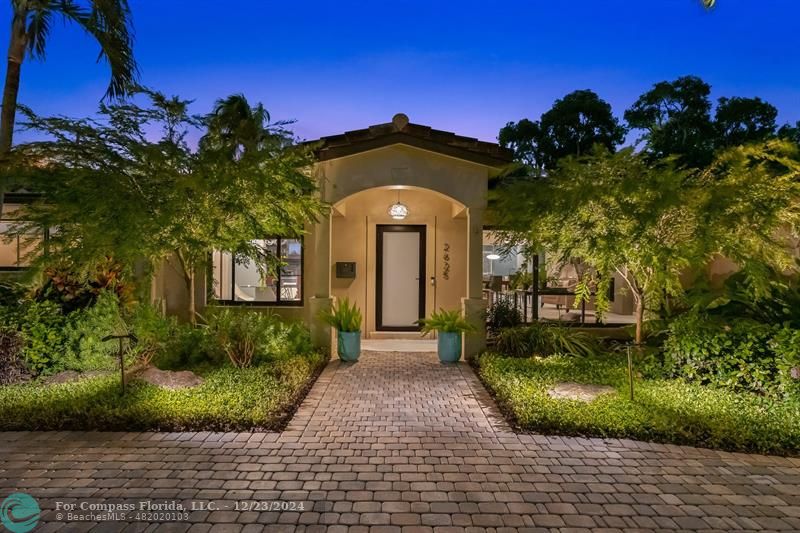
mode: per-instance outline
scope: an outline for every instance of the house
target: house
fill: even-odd
[[[512,152],[496,144],[412,123],[405,114],[396,114],[390,122],[319,139],[312,143],[318,159],[313,171],[318,180],[321,199],[331,206],[330,213],[316,223],[307,223],[303,237],[262,236],[260,245],[282,258],[284,265],[274,276],[263,276],[253,262],[241,262],[225,251],[212,251],[209,272],[197,277],[195,299],[200,310],[209,305],[271,310],[284,317],[306,321],[318,346],[329,346],[332,341],[331,329],[315,318],[320,310],[329,308],[335,299],[347,297],[361,309],[364,319],[362,330],[365,338],[419,338],[417,321],[438,309],[461,309],[467,318],[484,331],[485,290],[494,288],[495,283],[507,288],[508,277],[523,266],[522,254],[500,257],[485,227],[489,180],[500,173],[512,160]],[[150,296],[170,314],[185,313],[189,296],[179,267],[168,260],[156,270]],[[0,244],[0,269],[23,270],[19,241]],[[18,204],[31,200],[24,194],[8,194],[1,224],[11,224]],[[465,336],[464,354],[476,354],[486,342],[481,334]],[[619,287],[614,305],[622,309],[628,299]],[[559,306],[558,315],[569,308],[568,302]]]
[[[308,224],[303,239],[267,238],[262,244],[280,254],[286,264],[276,276],[263,278],[253,263],[238,264],[225,251],[214,251],[206,285],[197,288],[197,302],[272,309],[279,315],[306,320],[318,345],[330,345],[331,330],[315,318],[319,311],[330,307],[335,298],[347,297],[359,306],[364,317],[363,334],[366,338],[419,337],[417,321],[439,308],[460,309],[477,325],[482,325],[485,306],[482,295],[484,262],[483,233],[489,180],[511,161],[512,152],[494,144],[415,124],[402,114],[395,115],[391,122],[320,139],[314,143],[318,160],[314,168],[323,200],[332,207],[329,215],[314,224]],[[163,265],[154,281],[152,297],[165,302],[169,311],[183,309],[186,296],[182,282],[172,265]],[[466,338],[465,353],[475,353],[483,347],[483,337],[477,334]]]

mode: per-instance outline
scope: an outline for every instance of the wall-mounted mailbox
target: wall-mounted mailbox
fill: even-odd
[[[336,262],[336,278],[351,279],[356,277],[356,262]]]

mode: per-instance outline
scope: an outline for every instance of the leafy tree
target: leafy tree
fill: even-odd
[[[623,114],[631,129],[644,131],[640,140],[645,142],[645,152],[653,159],[659,159],[675,155],[681,164],[692,167],[701,167],[709,163],[713,157],[714,143],[714,127],[710,118],[711,103],[709,98],[710,86],[698,77],[686,76],[671,82],[664,81],[655,84],[651,90],[645,93]]]
[[[613,115],[611,106],[591,90],[578,90],[567,95],[562,99],[556,101],[551,109],[542,115],[540,122],[541,133],[540,146],[543,156],[545,168],[554,168],[559,159],[569,156],[581,156],[590,152],[594,146],[599,145],[611,151],[624,141],[625,130]]]
[[[800,170],[797,147],[785,142],[774,141],[766,144],[738,147],[723,153],[703,172],[678,169],[670,162],[649,163],[648,159],[628,149],[613,154],[601,149],[590,157],[565,159],[547,178],[533,182],[517,181],[500,190],[496,209],[501,240],[508,244],[527,241],[564,261],[577,258],[596,272],[593,278],[583,280],[584,285],[593,285],[598,296],[597,309],[602,312],[608,305],[603,296],[607,291],[611,273],[616,272],[625,282],[636,306],[636,342],[641,343],[646,309],[658,309],[668,298],[683,295],[681,276],[688,271],[703,269],[712,258],[720,254],[736,262],[755,287],[768,287],[769,266],[785,269],[796,268],[784,237],[788,231],[795,235],[800,227]]]
[[[778,133],[778,137],[788,140],[795,143],[795,144],[800,145],[800,121],[796,121],[795,125],[786,124],[779,129]]]
[[[611,106],[591,90],[577,90],[556,101],[551,109],[544,113],[536,123],[524,118],[516,123],[508,123],[500,132],[498,138],[501,145],[511,148],[519,161],[529,166],[536,174],[540,174],[545,170],[554,168],[559,160],[567,156],[580,156],[591,151],[596,144],[613,151],[624,139],[625,131],[613,115]]]
[[[718,100],[714,123],[716,131],[716,143],[718,147],[728,147],[767,140],[776,134],[778,109],[759,98],[743,98],[739,97],[727,98],[723,97]]]
[[[515,160],[525,165],[536,174],[540,174],[543,169],[543,155],[540,151],[539,146],[539,141],[541,137],[541,127],[539,121],[532,121],[528,119],[521,119],[520,121],[507,123],[499,132],[498,139],[499,144],[512,150],[514,154]]]
[[[208,130],[200,142],[201,149],[205,151],[217,150],[233,159],[241,157],[247,152],[265,148],[266,144],[277,142],[279,146],[283,140],[287,139],[287,131],[282,127],[288,124],[284,122],[270,123],[270,115],[261,103],[251,107],[245,97],[239,93],[216,101],[212,113],[206,117]]]
[[[118,97],[129,93],[135,82],[137,71],[132,48],[132,35],[130,9],[127,0],[91,0],[84,2],[73,0],[11,0],[12,13],[11,32],[0,122],[0,156],[11,150],[22,64],[27,58],[44,60],[50,31],[57,17],[75,24],[95,39],[100,46],[100,57],[108,62],[111,70],[111,80],[105,96]]]
[[[46,255],[41,246],[36,250],[39,265],[65,261],[76,269],[86,269],[109,256],[131,268],[143,261],[151,267],[165,260],[176,260],[190,296],[188,316],[195,319],[195,273],[207,264],[211,249],[230,250],[239,261],[251,259],[274,270],[281,260],[252,241],[273,235],[296,235],[302,233],[304,224],[323,211],[309,167],[314,161],[309,149],[293,145],[287,132],[264,125],[264,130],[274,132],[257,146],[234,157],[229,145],[204,142],[201,150],[192,150],[185,138],[195,127],[207,128],[206,140],[219,135],[219,124],[207,118],[190,116],[187,101],[148,92],[149,105],[125,104],[101,105],[98,119],[71,119],[59,117],[40,117],[26,110],[29,126],[55,140],[26,143],[14,151],[17,171],[34,180],[36,189],[44,193],[44,201],[32,204],[24,215],[26,222],[16,230],[22,235],[36,227],[53,228]],[[151,132],[160,130],[160,137],[150,141]]]

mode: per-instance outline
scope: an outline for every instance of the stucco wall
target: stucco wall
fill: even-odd
[[[331,282],[333,296],[337,298],[347,297],[358,304],[365,316],[364,332],[367,336],[376,330],[376,225],[381,224],[414,224],[426,226],[426,315],[441,307],[448,309],[460,309],[461,299],[466,293],[466,235],[467,221],[459,208],[452,202],[430,191],[416,190],[400,190],[400,199],[409,207],[409,215],[404,221],[397,221],[388,216],[387,207],[398,199],[398,191],[386,189],[372,189],[351,196],[338,205],[345,216],[335,215],[333,221],[332,265],[339,261],[352,261],[356,263],[356,279],[339,279],[333,276]],[[448,260],[445,262],[445,244],[449,245]],[[450,264],[446,280],[444,275],[445,263]],[[431,284],[431,277],[435,277],[435,283]]]
[[[485,208],[487,200],[488,167],[403,145],[394,145],[346,157],[322,162],[317,165],[317,174],[324,183],[323,198],[332,205],[358,192],[372,188],[397,185],[407,185],[436,191],[468,207]]]

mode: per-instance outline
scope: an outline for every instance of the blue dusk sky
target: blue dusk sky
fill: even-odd
[[[713,96],[760,96],[780,108],[779,122],[800,121],[800,43],[797,32],[800,4],[797,0],[719,0],[717,8],[707,13],[696,0],[528,0],[513,2],[445,1],[283,1],[131,0],[142,84],[195,101],[194,112],[207,112],[216,98],[241,91],[253,102],[262,101],[275,119],[295,119],[296,134],[305,140],[389,121],[395,112],[405,112],[413,122],[493,141],[504,123],[526,117],[534,119],[570,90],[590,88],[611,103],[618,116],[655,82],[689,74],[698,75],[713,85]],[[107,85],[108,67],[96,63],[97,46],[74,26],[55,25],[45,63],[27,62],[24,66],[19,100],[41,114],[87,115],[93,112]],[[2,1],[0,11],[3,31],[0,43],[8,43],[10,2]]]

